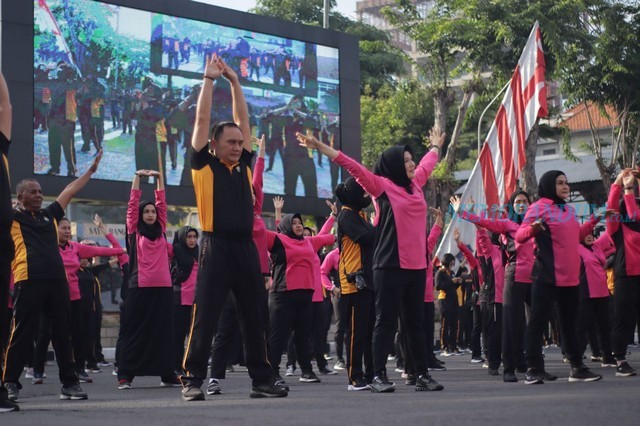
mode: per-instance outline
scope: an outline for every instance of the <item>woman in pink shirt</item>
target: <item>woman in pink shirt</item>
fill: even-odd
[[[78,273],[81,267],[80,260],[97,256],[107,256],[120,255],[124,252],[122,248],[95,247],[71,241],[71,226],[68,218],[62,218],[58,224],[58,235],[59,249],[64,265],[69,287],[71,314],[71,335],[77,374],[81,383],[91,383],[92,379],[85,373],[86,351],[87,347],[84,326],[89,322],[83,320],[83,313],[81,295],[78,278]],[[34,370],[39,367],[34,365]]]
[[[171,277],[169,269],[170,247],[166,239],[167,208],[163,180],[160,172],[149,170],[139,170],[134,177],[127,212],[127,238],[130,260],[129,288],[124,311],[126,318],[122,332],[118,363],[118,389],[131,389],[131,383],[135,376],[160,376],[162,387],[182,386],[174,371],[173,312],[173,295]],[[155,203],[150,201],[140,201],[142,192],[139,188],[141,176],[147,179],[153,176],[157,182],[157,189],[155,193]]]
[[[570,382],[599,380],[602,376],[593,373],[583,364],[577,339],[575,324],[579,300],[580,260],[578,249],[580,243],[585,236],[593,231],[596,221],[592,220],[581,226],[576,217],[574,208],[565,204],[570,195],[570,188],[564,172],[553,170],[545,173],[540,179],[538,189],[539,200],[530,206],[515,237],[515,241],[521,244],[534,237],[537,247],[532,273],[531,304],[530,318],[525,335],[525,352],[528,369],[525,375],[525,384],[544,384],[544,368],[542,350],[543,332],[548,323],[555,299],[562,329],[562,342],[564,352],[571,363]]]
[[[615,280],[612,349],[617,362],[616,376],[621,377],[635,376],[636,372],[626,360],[627,347],[629,336],[632,336],[636,325],[637,308],[640,303],[640,207],[638,207],[638,185],[637,181],[640,177],[640,169],[625,169],[619,174],[611,188],[606,208],[620,213],[607,221],[607,229],[616,246],[616,253],[614,263],[614,274]]]
[[[176,231],[173,242],[173,251],[174,255],[171,261],[171,274],[174,298],[174,319],[175,365],[174,369],[182,375],[182,360],[184,353],[184,345],[191,318],[191,313],[195,295],[196,281],[198,269],[198,256],[199,252],[198,243],[199,232],[194,228],[189,226],[184,226]]]
[[[584,355],[588,331],[592,326],[596,326],[597,330],[596,342],[591,341],[590,345],[593,353],[602,357],[602,367],[617,367],[615,360],[612,355],[610,316],[610,296],[607,284],[606,265],[608,257],[616,252],[616,248],[609,234],[606,232],[597,239],[591,234],[587,235],[579,247],[579,251],[581,258],[580,289],[580,306],[578,312],[578,336],[582,353]]]
[[[432,144],[428,152],[416,167],[411,149],[408,145],[391,147],[384,152],[378,160],[372,172],[351,158],[308,135],[298,134],[297,138],[302,145],[317,150],[348,171],[373,199],[375,204],[377,232],[374,245],[373,262],[373,283],[375,291],[375,303],[376,319],[373,335],[374,378],[370,386],[373,392],[393,392],[396,386],[388,380],[386,369],[387,355],[392,352],[398,317],[401,313],[406,319],[408,338],[416,364],[416,391],[436,391],[444,388],[429,376],[427,369],[426,344],[424,338],[423,304],[427,264],[427,207],[422,190],[438,160],[438,153],[444,141],[444,134],[432,130],[430,137]]]

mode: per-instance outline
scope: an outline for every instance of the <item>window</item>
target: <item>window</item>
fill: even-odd
[[[552,155],[556,154],[556,150],[555,148],[553,149],[547,149],[543,150],[543,155]]]

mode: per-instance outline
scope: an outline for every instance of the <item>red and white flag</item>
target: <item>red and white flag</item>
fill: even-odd
[[[525,162],[525,143],[531,129],[538,118],[548,116],[545,77],[545,66],[540,27],[536,21],[514,72],[495,119],[488,134],[461,198],[463,204],[472,198],[478,206],[503,205],[517,188],[517,181]],[[458,250],[453,237],[453,228],[459,228],[462,241],[471,247],[475,247],[475,227],[470,223],[453,216],[436,254],[439,258],[446,253],[456,254]]]

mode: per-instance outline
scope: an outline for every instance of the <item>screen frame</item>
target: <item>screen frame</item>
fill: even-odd
[[[145,0],[99,0],[98,2],[228,26],[309,42],[339,49],[341,137],[343,152],[356,160],[361,160],[360,123],[360,76],[358,39],[348,34],[223,8],[189,0],[168,0],[149,2]],[[33,170],[34,148],[33,121],[34,100],[33,61],[34,11],[33,2],[1,0],[0,28],[2,51],[2,70],[10,90],[13,114],[12,144],[9,157],[12,185],[25,178],[35,178],[41,183],[45,196],[54,198],[74,179],[61,176],[36,175]],[[130,183],[121,181],[91,180],[78,195],[78,199],[94,201],[126,203],[129,197]],[[324,199],[312,197],[283,196],[287,211],[326,217],[327,209]],[[191,187],[166,186],[167,201],[170,205],[195,207],[195,194]],[[265,194],[264,211],[273,212],[272,194]],[[342,178],[346,178],[344,170]]]

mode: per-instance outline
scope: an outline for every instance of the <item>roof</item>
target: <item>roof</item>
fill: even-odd
[[[609,105],[605,106],[605,110],[610,119],[601,115],[598,105],[588,102],[587,105],[581,103],[571,108],[562,114],[564,118],[558,125],[566,127],[572,132],[585,131],[591,130],[589,119],[590,116],[595,129],[607,129],[619,125],[616,112],[613,107]]]
[[[538,178],[548,171],[553,170],[560,170],[564,172],[570,183],[594,182],[598,182],[602,181],[599,171],[596,165],[596,155],[586,155],[577,157],[579,161],[573,162],[564,158],[560,158],[545,160],[537,160],[535,164],[535,173]],[[463,181],[467,181],[471,174],[470,170],[455,172],[454,176],[458,180]],[[454,193],[461,194],[466,187],[466,183]]]

